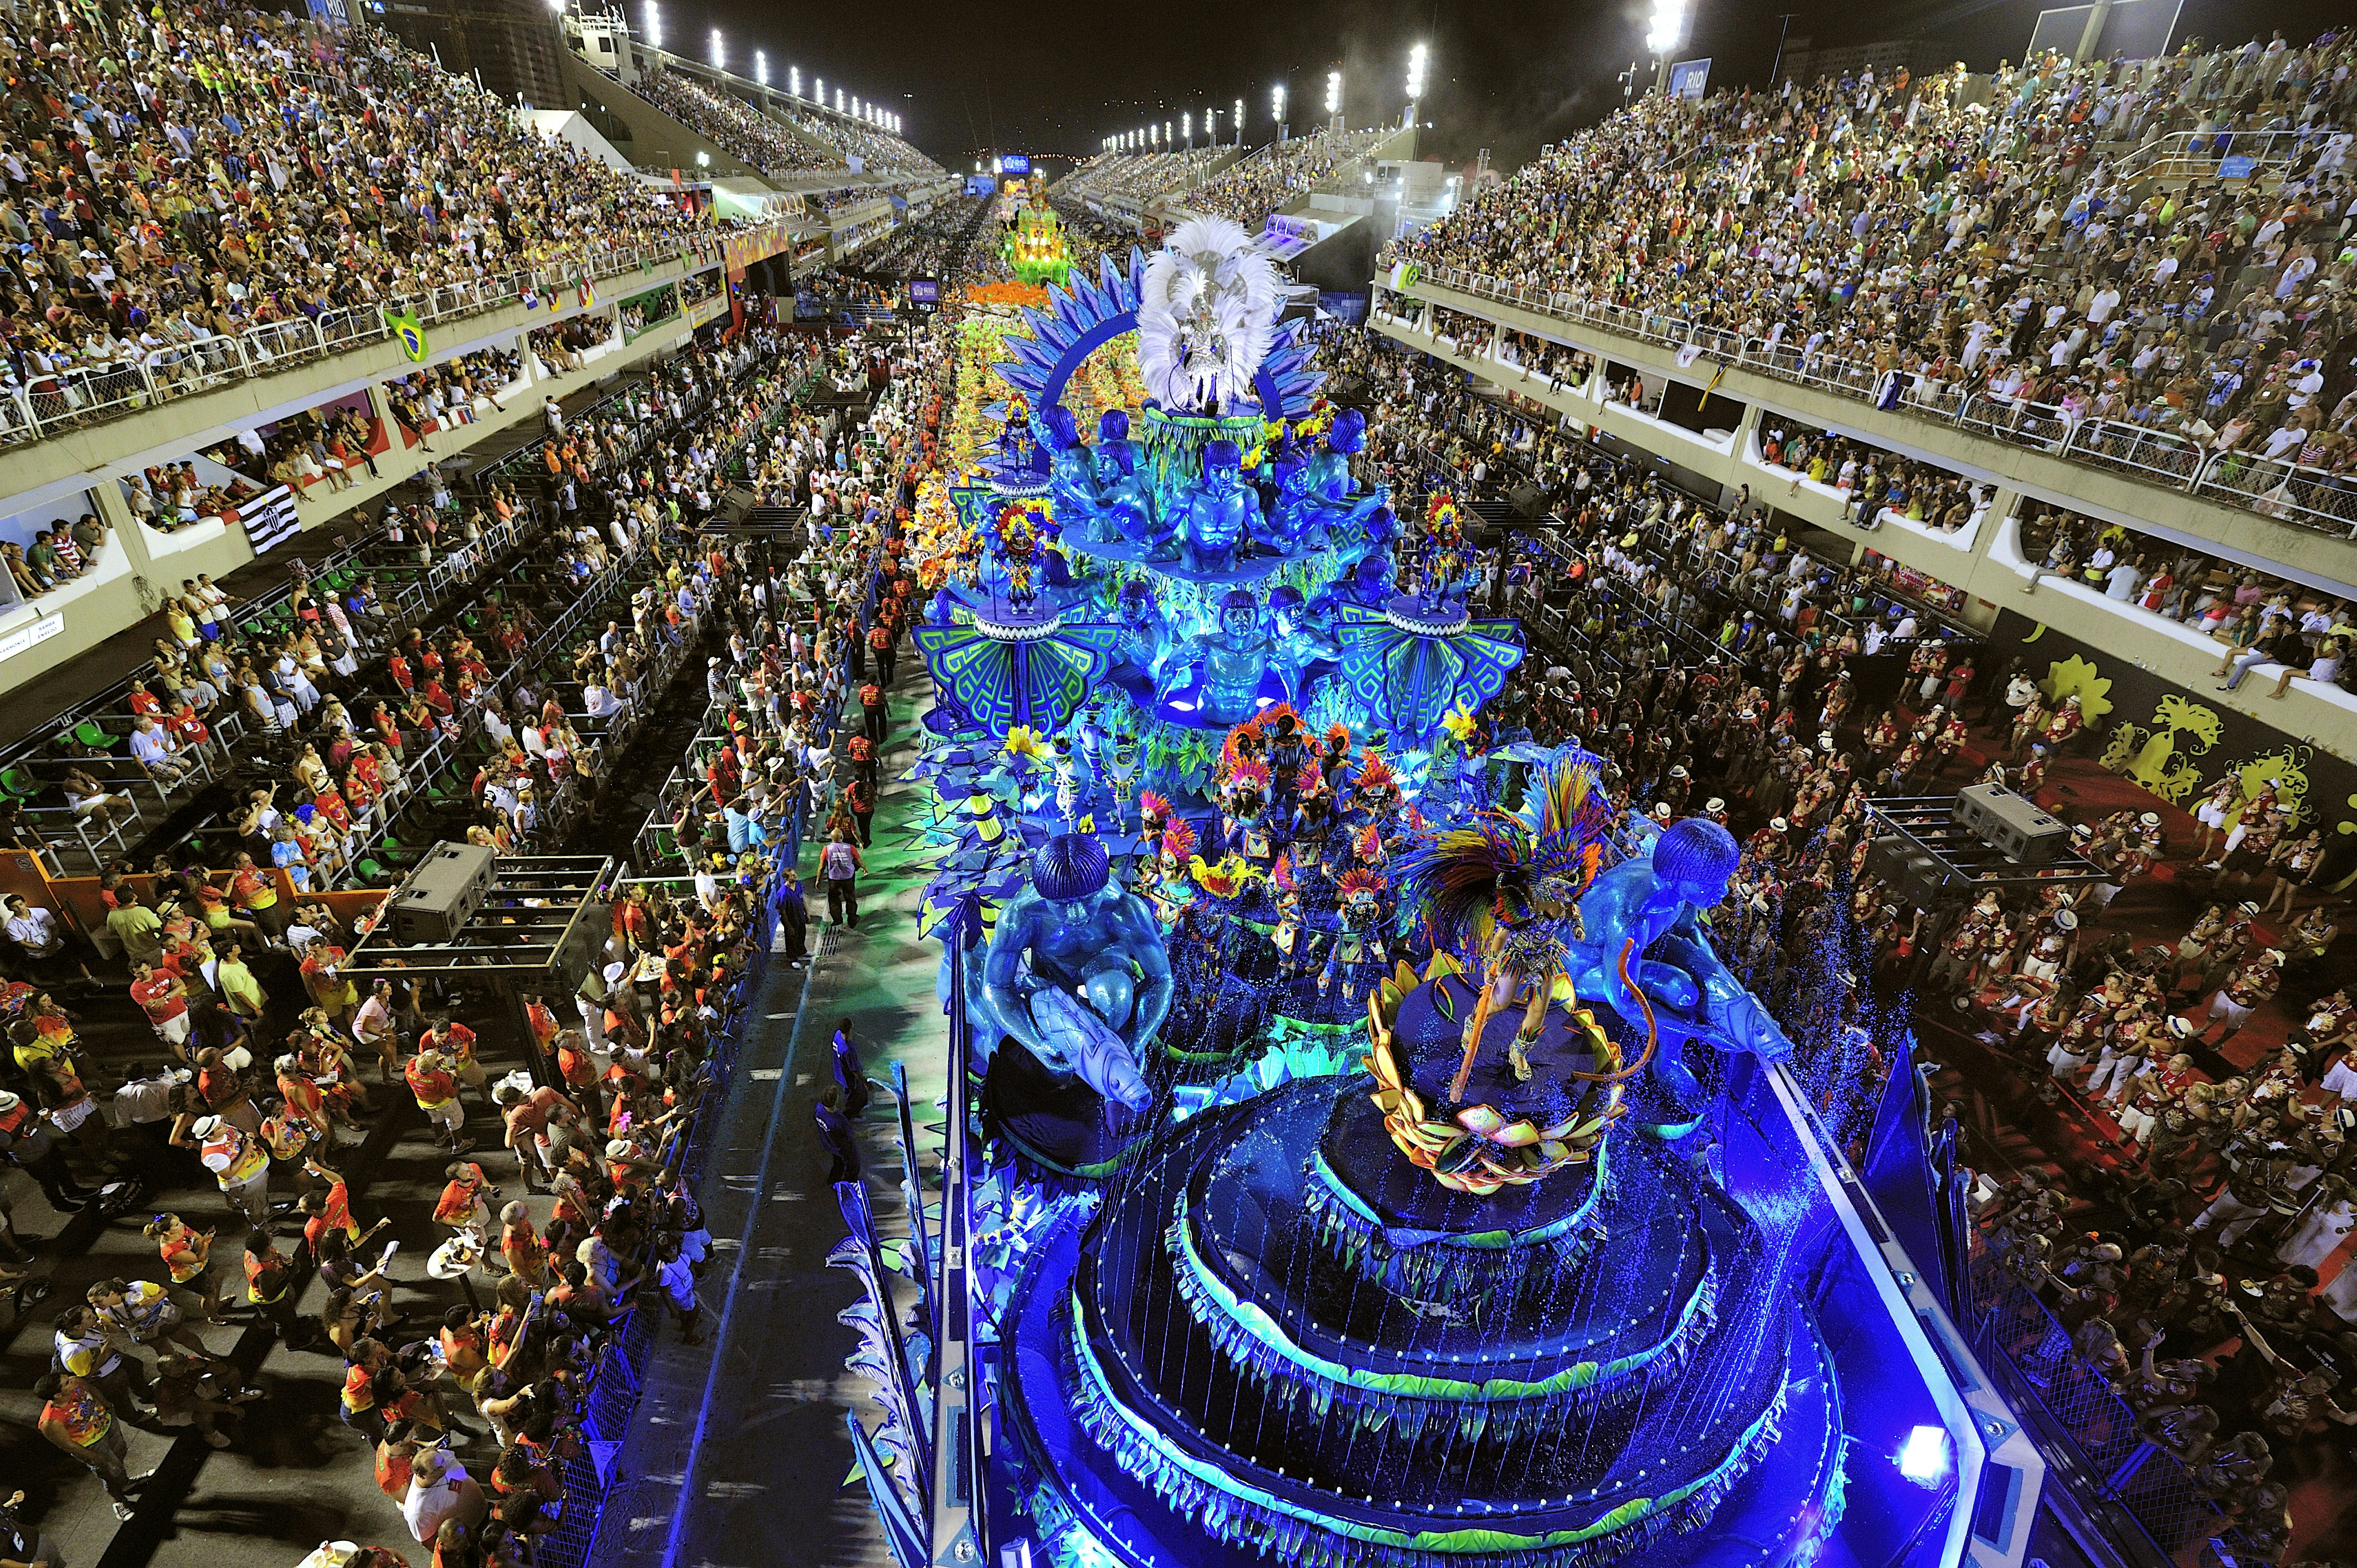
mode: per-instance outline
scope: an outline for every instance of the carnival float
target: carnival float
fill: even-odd
[[[915,778],[931,795],[920,831],[938,858],[920,928],[939,940],[953,1086],[939,1196],[909,1149],[909,1238],[881,1239],[856,1184],[839,1188],[853,1233],[837,1253],[870,1287],[852,1313],[885,1420],[850,1423],[863,1477],[901,1563],[1046,1559],[1064,1568],[1266,1563],[1454,1568],[1961,1563],[2006,1512],[1984,1499],[2023,1448],[1936,1305],[1937,1255],[1907,1266],[1884,1201],[1930,1227],[1943,1204],[1911,1069],[1863,1111],[1871,1133],[1847,1152],[1787,1069],[1797,1044],[1717,958],[1708,932],[1738,854],[1716,822],[1631,819],[1598,758],[1501,736],[1487,712],[1525,652],[1519,630],[1469,603],[1461,521],[1444,499],[1424,510],[1415,571],[1398,574],[1392,498],[1360,472],[1363,416],[1322,402],[1313,353],[1269,255],[1236,224],[1201,219],[1029,306],[974,310],[963,325],[951,477],[924,498],[918,524],[932,600],[915,635],[935,688]],[[1850,1155],[1915,1175],[1869,1193]],[[920,1289],[914,1310],[887,1288],[894,1262]]]

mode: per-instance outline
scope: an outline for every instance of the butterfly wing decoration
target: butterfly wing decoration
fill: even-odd
[[[1046,636],[1026,640],[1004,640],[968,626],[918,626],[911,632],[935,682],[937,701],[1002,744],[1014,727],[1028,726],[1051,736],[1064,727],[1109,670],[1123,628],[1110,622],[1065,625]]]
[[[1339,607],[1335,634],[1342,648],[1341,671],[1346,683],[1366,711],[1381,718],[1390,732],[1420,746],[1431,743],[1449,713],[1460,709],[1474,712],[1497,696],[1525,654],[1517,626],[1512,621],[1470,620],[1450,632],[1413,631],[1399,626],[1380,611],[1347,605]]]

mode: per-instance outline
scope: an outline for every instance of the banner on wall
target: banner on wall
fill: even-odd
[[[722,236],[722,257],[726,270],[733,275],[741,276],[744,267],[786,250],[791,237],[783,225],[774,225],[739,234],[731,233]]]
[[[1668,71],[1667,91],[1671,98],[1698,101],[1704,97],[1712,60],[1709,57],[1672,63]]]
[[[2321,824],[2329,843],[2357,837],[2357,765],[2231,708],[2212,705],[2206,692],[2190,692],[2114,653],[2083,643],[2009,608],[2002,611],[1989,636],[1987,667],[1994,673],[2017,657],[2051,698],[2078,695],[2090,730],[2098,730],[2093,755],[2104,768],[2188,811],[2228,772],[2240,772],[2252,790],[2270,778],[2279,779],[2277,798],[2293,806],[2300,831]]]

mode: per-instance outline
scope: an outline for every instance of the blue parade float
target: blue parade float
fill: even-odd
[[[1388,498],[1351,476],[1363,425],[1321,409],[1264,251],[1232,224],[1193,221],[1157,252],[1060,294],[999,371],[1030,408],[987,481],[959,499],[992,540],[981,570],[947,592],[918,636],[938,693],[919,777],[937,793],[923,929],[940,937],[953,1086],[938,1208],[909,1148],[909,1239],[886,1242],[850,1186],[841,1260],[869,1284],[854,1322],[885,1421],[851,1423],[864,1478],[900,1562],[1214,1568],[1259,1562],[1397,1568],[2016,1564],[2025,1550],[2043,1466],[1951,1322],[1961,1281],[1961,1197],[1901,1039],[1887,1085],[1859,1106],[1795,1070],[1819,1042],[1792,1039],[1716,957],[1706,924],[1737,862],[1733,840],[1706,819],[1657,830],[1615,812],[1597,759],[1573,749],[1509,760],[1478,748],[1476,718],[1523,656],[1515,627],[1474,618],[1444,550],[1416,585],[1391,581]],[[1060,393],[1086,354],[1132,330],[1152,403],[1082,441]],[[911,1313],[886,1288],[894,1258],[920,1288]]]

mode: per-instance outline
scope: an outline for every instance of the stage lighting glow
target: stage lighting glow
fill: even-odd
[[[1936,1486],[1946,1477],[1951,1467],[1948,1434],[1939,1426],[1919,1425],[1914,1427],[1898,1455],[1897,1462],[1901,1476],[1927,1487]]]

